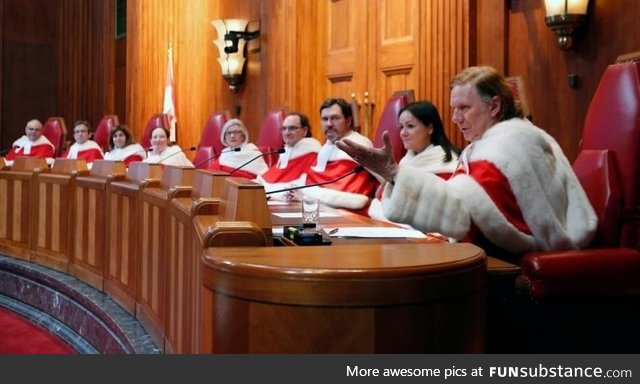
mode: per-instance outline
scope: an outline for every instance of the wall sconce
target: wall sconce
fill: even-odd
[[[571,49],[573,45],[573,36],[576,30],[580,28],[585,23],[587,16],[588,4],[588,0],[544,0],[546,12],[545,22],[548,27],[557,34],[557,43],[560,48],[565,51]]]
[[[218,47],[219,53],[218,61],[221,67],[223,77],[229,84],[229,88],[232,92],[236,92],[244,79],[245,49],[246,41],[254,39],[259,36],[259,30],[251,32],[246,31],[249,21],[241,19],[219,19],[211,22],[217,32],[218,38],[212,42]]]

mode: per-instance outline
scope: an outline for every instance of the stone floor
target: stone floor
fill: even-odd
[[[0,255],[0,305],[20,314],[43,326],[73,346],[79,353],[90,354],[157,354],[162,353],[138,321],[105,294],[69,275],[23,260]]]

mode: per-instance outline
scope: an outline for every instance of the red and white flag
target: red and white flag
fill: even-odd
[[[166,78],[164,91],[163,112],[168,118],[170,126],[170,136],[169,138],[170,142],[177,142],[177,134],[176,129],[177,123],[175,103],[175,98],[173,82],[173,57],[172,48],[169,46],[168,52],[168,56]]]

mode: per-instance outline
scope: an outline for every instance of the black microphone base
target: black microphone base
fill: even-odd
[[[283,231],[283,238],[293,242],[297,245],[305,246],[312,245],[331,245],[332,242],[328,234],[324,230],[302,224],[291,226],[284,226]]]

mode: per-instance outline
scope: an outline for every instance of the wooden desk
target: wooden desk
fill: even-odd
[[[479,353],[484,349],[486,258],[482,249],[470,244],[407,244],[377,245],[340,245],[328,247],[282,247],[242,248],[209,248],[203,253],[202,329],[201,352],[211,353]]]
[[[350,212],[350,211],[323,206],[321,209],[320,226],[325,228],[367,226],[387,227],[398,227],[395,224],[377,220]],[[435,244],[444,242],[440,237],[429,236],[422,239],[382,238],[348,238],[332,237],[333,245],[362,244],[382,244],[431,243]],[[487,266],[489,277],[499,277],[503,280],[509,279],[512,280],[520,273],[520,267],[511,263],[489,256],[487,258]],[[279,213],[292,212],[301,212],[301,202],[290,202],[285,205],[269,205],[272,215],[272,220],[274,227],[279,227],[287,225],[295,225],[300,223],[302,218],[283,218],[275,215]],[[336,214],[339,216],[323,217],[321,212],[327,212],[331,214]],[[278,245],[284,245],[281,239],[277,238],[273,240],[281,244]],[[296,245],[291,242],[287,242],[286,245]]]

